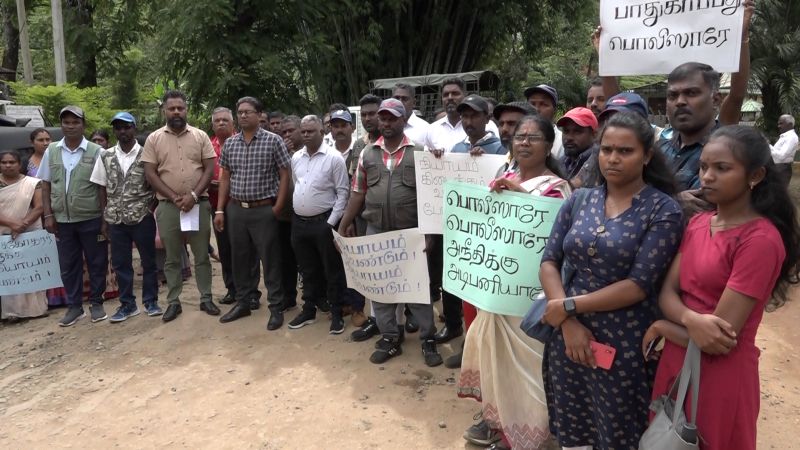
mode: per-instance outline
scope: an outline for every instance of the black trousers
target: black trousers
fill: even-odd
[[[444,243],[442,235],[432,235],[433,239],[433,243],[431,252],[428,256],[431,296],[432,301],[438,298],[438,294],[441,290],[442,306],[442,313],[444,317],[446,326],[451,329],[461,328],[463,311],[462,308],[462,299],[442,289],[443,261]]]
[[[287,307],[296,305],[297,292],[298,270],[297,262],[292,244],[292,222],[278,219],[278,229],[281,258],[280,262],[282,267],[282,286],[284,293],[286,305]]]
[[[303,310],[315,310],[322,301],[327,298],[332,314],[341,314],[343,297],[346,286],[346,279],[342,259],[335,247],[333,239],[332,228],[327,222],[328,213],[308,218],[295,215],[292,221],[292,244],[303,279]]]
[[[224,229],[220,232],[215,229],[214,230],[218,248],[218,252],[220,259],[223,281],[228,294],[229,294],[235,298],[236,290],[233,278],[232,253],[228,229],[229,225],[227,215],[224,219]]]

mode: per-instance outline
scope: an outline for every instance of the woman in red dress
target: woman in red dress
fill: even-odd
[[[706,200],[717,205],[716,211],[702,213],[692,218],[685,232],[681,246],[664,283],[659,301],[665,320],[654,322],[643,339],[643,349],[660,336],[666,337],[666,343],[661,356],[654,386],[653,399],[665,394],[680,373],[689,338],[702,349],[701,373],[697,423],[701,450],[756,450],[756,429],[760,397],[758,366],[759,350],[755,344],[755,337],[765,309],[784,303],[789,283],[797,283],[800,235],[795,209],[786,188],[779,182],[767,143],[755,129],[739,126],[727,126],[713,133],[701,154],[700,173],[702,190]]]

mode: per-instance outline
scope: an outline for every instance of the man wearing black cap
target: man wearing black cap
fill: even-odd
[[[537,86],[526,88],[524,91],[524,95],[528,102],[532,106],[537,109],[539,115],[554,123],[554,119],[558,102],[558,94],[556,89],[546,84],[541,84]],[[555,137],[552,148],[552,153],[558,160],[563,155],[562,134],[558,127],[554,125]]]
[[[493,133],[486,130],[487,125],[490,121],[489,106],[485,99],[478,95],[473,94],[466,97],[456,109],[460,115],[462,125],[467,137],[453,147],[452,152],[457,153],[469,153],[474,152],[492,154],[503,154],[508,153],[506,149],[501,143],[499,138]]]
[[[158,285],[155,252],[156,223],[152,213],[154,206],[154,193],[145,176],[143,165],[140,161],[142,150],[135,138],[136,130],[136,119],[128,112],[119,112],[112,119],[111,124],[118,143],[112,148],[102,151],[94,167],[90,180],[100,186],[101,203],[105,205],[104,220],[111,243],[112,266],[118,280],[121,306],[111,318],[110,322],[121,322],[140,313],[133,290],[134,278],[132,248],[134,243],[140,256],[143,273],[142,303],[148,316],[162,315],[162,311],[158,304]]]
[[[59,322],[60,326],[69,327],[85,316],[82,305],[83,295],[83,264],[85,255],[90,279],[90,309],[92,322],[104,320],[107,316],[102,305],[108,260],[108,242],[102,233],[103,213],[98,185],[89,180],[102,148],[84,138],[85,122],[83,110],[76,106],[66,106],[59,114],[64,138],[59,142],[50,144],[42,158],[37,176],[42,179],[43,215],[45,228],[58,236],[58,249],[62,280],[67,294],[68,310]]]
[[[456,107],[462,102],[466,95],[465,84],[461,78],[450,78],[442,81],[441,97],[446,116],[432,123],[428,128],[424,144],[428,150],[437,155],[451,151],[454,146],[466,138],[466,134],[461,122],[461,118]],[[496,126],[493,122],[489,122],[486,128],[497,136],[499,134]]]
[[[527,102],[517,101],[499,105],[493,111],[494,117],[497,121],[501,143],[510,152],[512,148],[512,140],[514,131],[521,118],[527,115],[532,115],[537,114],[537,110]]]

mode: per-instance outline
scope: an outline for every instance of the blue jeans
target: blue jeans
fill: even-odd
[[[116,275],[119,288],[121,306],[134,308],[136,304],[136,298],[133,291],[134,273],[132,263],[132,244],[135,244],[140,256],[143,272],[142,301],[143,305],[154,304],[158,301],[158,287],[155,248],[156,225],[153,215],[147,215],[140,223],[133,225],[121,224],[117,225],[109,224],[108,232],[111,243],[111,255],[112,267]]]
[[[101,304],[106,286],[106,276],[108,261],[108,243],[102,239],[101,230],[102,217],[85,221],[70,223],[57,223],[57,244],[62,280],[67,296],[67,303],[70,308],[82,308],[83,292],[83,265],[85,257],[89,274],[90,288],[89,300],[92,305]]]

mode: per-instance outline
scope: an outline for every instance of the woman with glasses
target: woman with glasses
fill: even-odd
[[[646,120],[634,113],[620,112],[609,120],[601,134],[597,168],[601,186],[577,190],[561,208],[544,253],[540,270],[540,280],[548,302],[544,320],[556,329],[545,346],[542,367],[551,431],[564,449],[635,449],[648,423],[648,409],[655,365],[644,360],[639,351],[644,333],[657,317],[657,295],[665,274],[679,246],[682,230],[681,208],[672,197],[675,192],[673,176],[661,155],[653,146],[653,132]]]
[[[521,317],[510,316],[479,310],[465,302],[465,318],[474,317],[472,321],[468,321],[458,391],[460,397],[474,398],[482,403],[482,420],[468,429],[464,437],[475,445],[489,445],[494,449],[514,448],[527,449],[544,447],[548,436],[547,412],[541,374],[542,344],[526,335],[520,328]],[[569,196],[571,189],[567,181],[563,179],[557,161],[551,154],[555,134],[551,122],[539,116],[524,116],[518,124],[513,135],[513,153],[517,163],[517,170],[508,172],[491,183],[491,190],[499,193],[506,190],[562,199]]]

